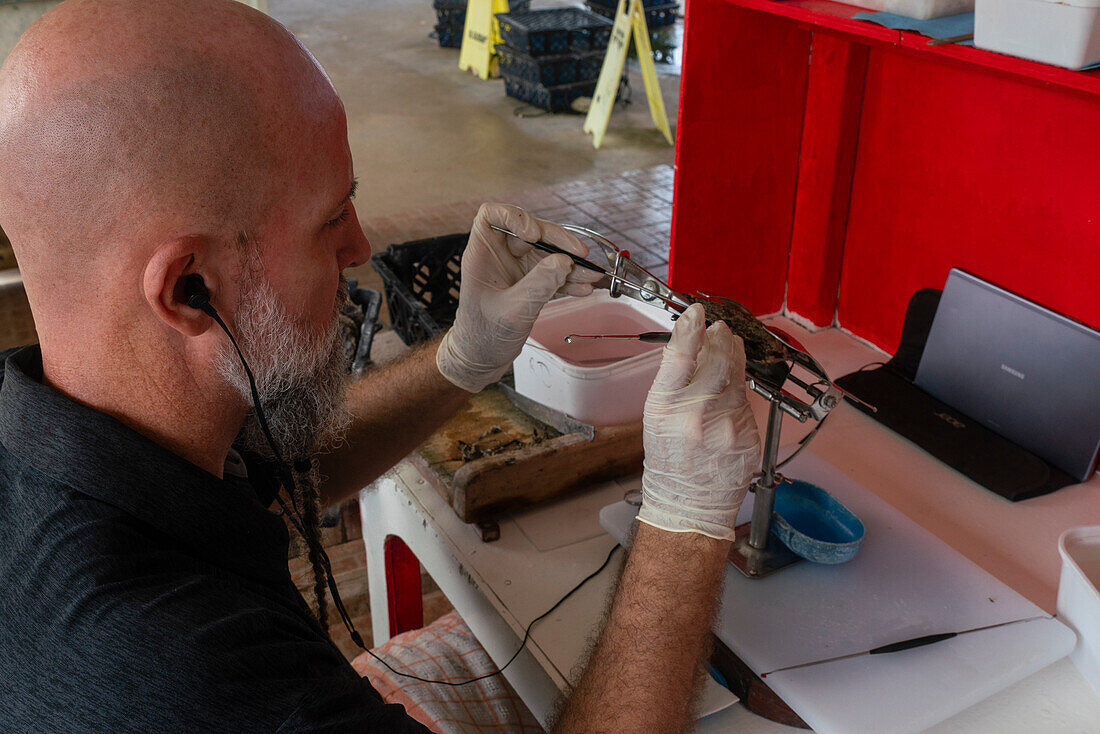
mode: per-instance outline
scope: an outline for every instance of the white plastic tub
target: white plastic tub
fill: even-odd
[[[563,338],[570,334],[635,334],[648,331],[670,331],[673,325],[670,314],[629,298],[612,299],[604,290],[593,295],[585,298],[564,298],[556,300],[544,307],[525,346],[514,364],[516,390],[523,395],[592,425],[615,425],[640,420],[646,396],[660,364],[662,345],[625,340],[578,340],[568,345]]]
[[[977,0],[975,12],[975,47],[1077,70],[1100,61],[1100,0]]]
[[[925,20],[963,13],[973,12],[975,8],[975,0],[845,0],[846,3],[876,11],[882,11],[917,19]]]
[[[1100,695],[1100,525],[1070,529],[1062,533],[1059,540],[1059,549],[1063,562],[1058,593],[1057,608],[1059,619],[1076,631],[1079,640],[1069,657],[1099,697]]]

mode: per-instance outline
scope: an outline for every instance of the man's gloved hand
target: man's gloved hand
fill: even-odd
[[[695,532],[717,539],[734,539],[734,523],[752,477],[760,462],[760,440],[744,384],[745,357],[742,342],[721,322],[706,329],[703,308],[697,304],[690,307],[677,322],[644,408],[644,433],[645,467],[642,481],[643,501],[638,517],[643,523],[674,532]]]
[[[541,240],[586,258],[589,250],[579,239],[556,224],[534,218],[521,208],[499,204],[485,204],[479,210],[462,260],[460,296],[455,322],[441,342],[436,359],[439,370],[448,381],[470,392],[477,392],[502,377],[521,350],[542,307],[557,293],[578,296],[589,295],[601,274],[577,267],[564,255],[547,255],[526,243]],[[507,236],[490,228],[491,223],[516,233],[522,240]]]

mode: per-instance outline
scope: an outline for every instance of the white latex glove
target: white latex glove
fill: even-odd
[[[461,265],[460,297],[455,322],[441,342],[436,359],[437,366],[446,379],[469,392],[477,392],[502,377],[519,354],[542,307],[557,293],[578,296],[589,295],[601,274],[578,267],[564,254],[549,255],[533,248],[528,242],[541,240],[586,258],[589,249],[575,236],[556,224],[534,218],[521,208],[499,204],[485,204],[479,209]],[[490,228],[491,223],[517,234],[521,239],[507,236]]]
[[[745,356],[742,341],[721,321],[706,329],[703,308],[697,304],[690,307],[678,320],[645,405],[643,435],[645,458],[642,482],[643,502],[638,517],[642,522],[672,532],[695,532],[717,539],[733,540],[735,521],[753,474],[760,468],[760,440],[744,383]]]

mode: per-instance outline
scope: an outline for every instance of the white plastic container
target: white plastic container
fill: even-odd
[[[1070,657],[1080,672],[1100,697],[1100,525],[1070,529],[1062,533],[1059,540],[1059,550],[1063,560],[1057,600],[1057,610],[1060,620],[1075,630],[1079,639]]]
[[[974,42],[976,47],[1077,70],[1100,61],[1100,0],[977,0],[975,12],[975,31]]]
[[[645,399],[660,364],[662,345],[629,340],[582,340],[566,343],[563,338],[570,334],[635,334],[650,331],[669,331],[674,324],[669,313],[628,298],[613,299],[603,290],[584,298],[560,298],[544,307],[526,344],[514,364],[516,389],[520,394],[592,425],[613,425],[641,420]]]
[[[975,8],[975,0],[845,0],[846,3],[876,11],[882,11],[917,19],[926,20],[963,13],[973,12]]]

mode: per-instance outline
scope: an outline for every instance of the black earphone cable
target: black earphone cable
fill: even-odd
[[[340,596],[333,577],[330,560],[324,548],[305,531],[303,518],[294,498],[296,487],[292,472],[284,460],[277,444],[274,439],[264,412],[254,376],[237,341],[210,301],[210,296],[200,275],[192,274],[185,279],[185,291],[189,306],[199,309],[212,318],[228,337],[238,356],[247,377],[255,411],[265,438],[272,451],[277,463],[277,469],[288,491],[294,512],[277,493],[276,498],[284,514],[290,521],[295,529],[317,555],[325,573],[327,586],[343,623],[354,643],[363,650],[367,650],[360,634],[355,627]]]
[[[363,650],[367,649],[360,634],[355,627],[343,603],[336,586],[331,568],[331,562],[324,548],[306,533],[300,510],[294,500],[294,492],[296,485],[291,471],[285,462],[271,432],[262,406],[254,376],[240,348],[232,334],[213,306],[207,303],[202,310],[213,318],[226,334],[236,351],[244,369],[248,380],[255,410],[263,433],[276,459],[278,468],[289,492],[293,514],[281,496],[276,495],[278,503],[299,534],[312,548],[319,557],[326,576],[326,584],[342,621],[354,643]]]
[[[356,645],[381,663],[394,674],[422,682],[458,687],[499,675],[517,658],[528,642],[533,626],[553,612],[590,580],[601,573],[609,564],[619,544],[614,545],[601,565],[577,584],[549,609],[528,624],[520,645],[507,662],[496,671],[467,680],[458,682],[428,679],[396,670],[381,657],[366,647],[350,616],[340,596],[332,573],[331,562],[324,548],[306,533],[300,511],[294,500],[295,483],[292,472],[284,460],[271,432],[263,410],[254,376],[235,338],[211,303],[209,293],[201,277],[197,273],[185,277],[185,288],[188,306],[202,311],[213,319],[226,334],[238,355],[248,380],[254,407],[263,433],[276,459],[279,472],[291,498],[291,507],[287,505],[280,495],[276,493],[276,499],[285,515],[299,534],[320,558],[321,565],[325,573],[327,585],[343,624]]]
[[[585,584],[603,571],[609,564],[615,552],[622,546],[616,543],[610,550],[606,558],[598,568],[583,579],[546,611],[531,621],[527,626],[520,645],[509,659],[497,671],[484,674],[468,680],[456,682],[424,678],[408,673],[404,673],[395,669],[381,657],[372,651],[367,649],[368,654],[380,662],[394,674],[422,682],[456,687],[465,685],[499,675],[516,659],[525,647],[530,637],[531,631],[535,624],[551,614]]]
[[[214,319],[228,337],[238,356],[245,371],[249,384],[254,407],[266,440],[270,446],[276,459],[279,468],[289,476],[289,470],[272,435],[265,415],[262,408],[257,386],[252,372],[238,344],[227,326],[212,305],[207,302],[202,310]],[[284,479],[289,479],[293,482],[292,477],[288,476]]]

